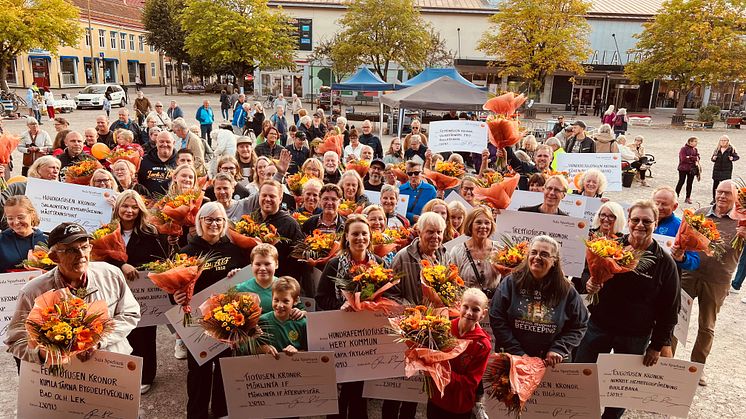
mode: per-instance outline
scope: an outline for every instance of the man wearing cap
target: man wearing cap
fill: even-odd
[[[565,149],[567,153],[596,153],[595,141],[585,135],[586,124],[580,120],[576,120],[572,125],[572,136],[567,141]]]
[[[36,298],[48,291],[67,288],[72,294],[78,296],[88,303],[100,300],[107,302],[109,316],[112,322],[112,331],[102,338],[96,349],[126,354],[130,354],[132,349],[126,338],[140,321],[140,307],[131,292],[120,269],[105,262],[90,262],[91,242],[92,237],[78,224],[66,222],[59,225],[50,232],[48,241],[50,258],[57,263],[56,267],[28,282],[19,293],[16,308],[10,323],[5,343],[9,350],[16,358],[35,363],[44,363],[46,355],[43,349],[31,348],[28,344],[24,320],[33,307]],[[87,360],[93,351],[78,355],[81,360]]]
[[[291,155],[291,163],[288,169],[288,174],[294,174],[298,172],[304,163],[310,156],[310,149],[304,145],[307,138],[305,133],[298,130],[295,134],[292,144],[287,149]]]
[[[376,158],[371,161],[370,165],[369,170],[364,180],[364,188],[367,190],[380,192],[383,185],[383,173],[385,169],[385,163],[380,159]]]

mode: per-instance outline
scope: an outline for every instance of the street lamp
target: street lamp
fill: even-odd
[[[461,47],[460,32],[460,28],[461,27],[457,28],[458,50],[458,56],[460,60],[461,58]]]

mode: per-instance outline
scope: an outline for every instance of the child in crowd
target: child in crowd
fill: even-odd
[[[455,338],[472,340],[466,350],[457,357],[449,361],[451,366],[451,381],[446,387],[442,396],[438,391],[434,391],[427,405],[427,419],[467,419],[471,418],[473,408],[477,401],[477,388],[485,371],[489,355],[492,349],[489,337],[479,325],[479,321],[483,319],[487,313],[488,297],[478,288],[468,288],[464,293],[462,299],[459,318],[452,320],[451,332]]]
[[[261,243],[254,247],[251,252],[250,257],[254,277],[238,284],[235,289],[239,292],[249,292],[257,294],[259,296],[262,313],[271,313],[273,308],[272,301],[272,289],[273,283],[278,280],[274,275],[279,265],[279,256],[276,247],[267,243]],[[304,305],[298,300],[290,314],[290,319],[297,320],[305,317]]]
[[[260,316],[260,327],[269,334],[269,344],[263,346],[263,351],[276,357],[280,351],[290,355],[299,351],[307,351],[306,326],[306,318],[295,320],[291,319],[291,313],[299,302],[300,286],[297,280],[288,276],[283,276],[273,282],[272,287],[272,310]]]

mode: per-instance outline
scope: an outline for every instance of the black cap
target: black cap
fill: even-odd
[[[579,126],[584,129],[586,128],[586,124],[581,120],[576,120],[576,121],[571,124],[571,125],[575,126]]]
[[[378,158],[371,160],[370,166],[377,164],[383,169],[385,169],[386,165],[384,161],[382,159]]]
[[[92,237],[83,227],[78,224],[69,222],[65,222],[55,227],[50,233],[48,237],[48,246],[51,247],[57,244],[69,244],[85,238],[92,239]]]
[[[305,141],[307,138],[306,132],[298,131],[295,133],[295,138],[299,139],[297,140]]]

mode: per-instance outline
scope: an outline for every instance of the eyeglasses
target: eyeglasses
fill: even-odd
[[[553,192],[557,194],[566,194],[566,190],[557,188],[549,187],[545,186],[544,189],[547,192]]]
[[[236,167],[232,166],[222,166],[220,170],[223,171],[236,171],[237,169]]]
[[[411,177],[412,176],[419,176],[421,173],[421,171],[414,171],[410,172],[406,172],[407,175]]]
[[[632,224],[638,224],[642,223],[645,227],[647,227],[651,225],[655,222],[654,220],[637,218],[630,218],[629,221]]]
[[[220,225],[224,223],[226,219],[222,218],[218,218],[202,217],[201,220],[205,222],[205,224],[209,225],[211,224]]]
[[[88,244],[86,244],[79,247],[71,247],[63,249],[57,249],[56,251],[64,255],[73,255],[84,254],[91,250],[92,249],[92,245]]]
[[[617,218],[615,215],[611,214],[599,214],[599,219],[616,220]]]
[[[157,105],[154,107],[158,108],[162,108],[164,106],[160,105]]]
[[[112,183],[112,180],[107,178],[108,179],[95,179],[91,182],[95,185],[106,184]]]

